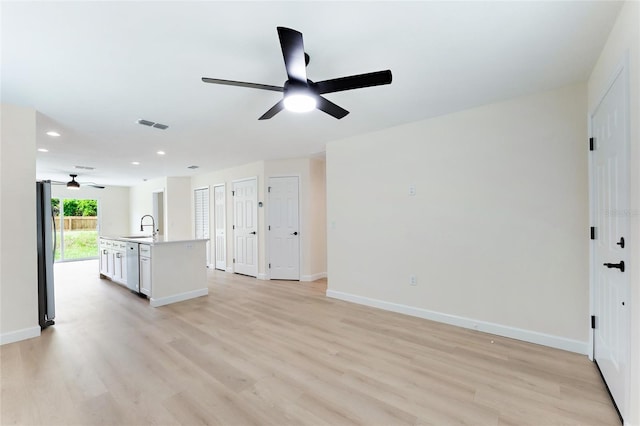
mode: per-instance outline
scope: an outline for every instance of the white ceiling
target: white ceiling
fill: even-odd
[[[79,180],[111,185],[134,185],[146,178],[165,176],[187,176],[259,160],[306,156],[323,152],[328,141],[448,113],[495,101],[587,80],[622,3],[609,1],[466,2],[2,2],[1,102],[32,107],[38,111],[37,146],[50,152],[37,154],[37,179],[68,180],[68,173],[79,173]],[[202,83],[201,76],[282,85],[286,76],[276,30],[277,25],[301,30],[311,61],[307,69],[309,78],[316,81],[391,68],[394,82],[390,85],[329,94],[325,96],[352,113],[340,121],[319,111],[298,115],[284,110],[269,121],[256,119],[280,99],[280,93]],[[141,118],[169,125],[164,131],[135,124]],[[55,129],[63,135],[54,139],[44,133]],[[74,169],[76,165],[95,167],[92,171]],[[195,172],[186,168],[191,165],[201,166]],[[157,156],[157,150],[167,151],[164,157]]]

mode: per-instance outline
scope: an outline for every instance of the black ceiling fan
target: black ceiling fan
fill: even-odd
[[[52,184],[61,185],[66,185],[67,188],[75,190],[79,189],[81,185],[86,186],[90,186],[99,189],[104,189],[106,186],[99,185],[92,182],[79,182],[74,179],[79,175],[75,174],[70,174],[71,181],[67,182],[56,181],[52,181],[51,180]]]
[[[306,73],[309,57],[304,51],[303,38],[302,33],[295,30],[283,27],[277,27],[280,43],[288,78],[283,87],[278,86],[202,77],[203,82],[282,92],[284,97],[258,119],[261,120],[269,119],[285,108],[297,112],[305,112],[316,108],[338,119],[345,117],[349,112],[321,96],[328,93],[388,84],[392,82],[392,74],[390,70],[379,71],[315,82],[308,79]]]

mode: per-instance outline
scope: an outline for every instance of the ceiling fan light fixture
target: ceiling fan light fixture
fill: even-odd
[[[285,96],[284,101],[284,105],[287,110],[293,112],[302,113],[311,111],[316,108],[317,104],[316,97],[306,93],[296,93]]]
[[[80,188],[80,184],[76,181],[75,180],[76,174],[71,174],[72,180],[70,181],[66,184],[67,188],[68,189],[75,190],[79,190]]]

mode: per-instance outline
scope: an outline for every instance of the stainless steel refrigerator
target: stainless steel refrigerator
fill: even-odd
[[[42,329],[54,324],[55,312],[54,283],[53,265],[55,256],[56,236],[55,224],[51,200],[51,181],[43,181],[41,182],[36,182],[36,202],[37,224],[38,291],[39,323]]]

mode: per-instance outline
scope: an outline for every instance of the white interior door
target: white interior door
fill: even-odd
[[[594,343],[594,356],[620,413],[624,417],[628,406],[629,376],[629,282],[627,269],[629,265],[628,247],[621,240],[629,238],[629,144],[628,123],[626,71],[620,72],[591,119],[594,144],[592,159],[592,195],[593,218],[596,229],[593,251],[594,312],[595,316]]]
[[[270,177],[268,190],[269,200],[269,225],[268,229],[269,241],[269,257],[270,279],[300,280],[300,254],[299,209],[299,177]]]
[[[226,270],[226,220],[225,185],[214,186],[214,211],[215,247],[215,269]]]
[[[258,271],[258,258],[257,253],[258,249],[257,232],[257,178],[248,179],[246,180],[233,182],[234,218],[233,230],[234,232],[234,272],[255,277],[257,277]]]
[[[209,188],[200,188],[194,190],[195,233],[195,239],[210,239],[209,225],[210,223],[209,212]],[[206,254],[207,264],[210,264],[210,241],[207,241],[206,246]]]

